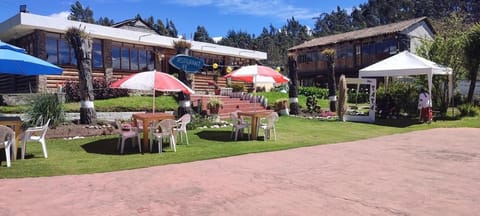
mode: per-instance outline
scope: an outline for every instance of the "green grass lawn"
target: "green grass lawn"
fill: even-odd
[[[101,100],[96,100],[94,101],[96,112],[111,112],[115,111],[119,112],[126,111],[152,111],[153,100],[151,96],[131,96],[129,97],[124,97]],[[156,111],[175,110],[178,108],[178,104],[174,97],[165,95],[156,97],[155,102]],[[0,106],[0,113],[25,113],[30,105],[20,105],[18,106]],[[79,112],[80,108],[80,102],[69,102],[64,104],[64,112]]]
[[[447,120],[437,121],[431,124],[418,124],[416,120],[410,119],[381,120],[374,124],[332,121],[324,121],[282,116],[277,123],[277,141],[250,141],[244,140],[235,142],[230,139],[230,128],[210,129],[199,129],[188,131],[190,145],[181,144],[177,145],[177,153],[172,152],[168,147],[162,154],[154,153],[139,154],[135,148],[127,144],[125,155],[120,155],[116,149],[117,136],[100,136],[74,140],[54,139],[46,140],[49,154],[49,159],[44,159],[39,142],[28,143],[28,152],[26,160],[12,161],[12,167],[7,168],[3,158],[0,170],[0,178],[12,178],[94,173],[133,169],[152,166],[180,163],[253,153],[279,150],[349,141],[398,133],[441,127],[480,127],[479,117],[471,117],[458,120]]]

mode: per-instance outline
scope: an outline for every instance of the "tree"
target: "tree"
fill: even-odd
[[[160,35],[169,36],[169,32],[168,30],[160,19],[157,19],[157,22],[155,26],[155,30],[156,28],[158,33],[159,31]]]
[[[222,38],[218,43],[218,44],[222,45],[235,47],[245,49],[251,49],[253,46],[253,37],[249,34],[247,32],[230,30],[229,32],[228,30],[227,36]]]
[[[418,55],[438,63],[452,68],[453,72],[452,76],[454,86],[457,80],[465,76],[464,59],[464,55],[452,55],[452,53],[464,53],[465,30],[464,17],[460,16],[453,12],[451,15],[439,21],[432,22],[439,33],[437,35],[433,40],[422,40],[422,44],[417,48],[416,52]],[[435,76],[433,79],[433,86],[432,97],[435,107],[439,107],[439,109],[442,114],[446,112],[448,107],[447,77],[443,76]]]
[[[114,20],[112,19],[110,19],[106,17],[101,17],[96,21],[96,25],[97,24],[105,26],[111,26],[115,24]]]
[[[331,72],[328,75],[328,94],[330,102],[330,111],[335,113],[336,109],[336,91],[335,70],[335,59],[336,51],[333,49],[326,49],[321,52],[326,58],[328,70]]]
[[[178,37],[178,32],[173,22],[173,21],[167,19],[167,22],[166,29],[168,33],[168,36],[175,37],[175,38]]]
[[[214,43],[214,41],[209,35],[207,31],[204,26],[197,26],[197,29],[195,33],[194,34],[193,40],[196,41],[211,43]]]
[[[289,87],[290,108],[290,114],[296,115],[300,113],[300,111],[298,101],[298,85],[299,87],[298,81],[298,77],[296,61],[293,57],[294,56],[289,56],[288,58],[289,78],[290,78]]]
[[[80,124],[96,124],[96,112],[94,106],[94,101],[92,69],[91,67],[92,65],[91,59],[92,55],[92,41],[88,34],[85,31],[78,28],[73,27],[68,29],[65,35],[65,38],[74,51],[77,61],[77,65],[79,80],[79,90],[81,98],[80,117]]]
[[[69,19],[71,20],[84,22],[89,23],[95,23],[95,21],[93,17],[93,11],[88,6],[84,9],[82,5],[79,1],[76,1],[74,5],[73,3],[70,10],[71,12],[68,18]]]
[[[470,84],[467,98],[468,102],[473,103],[473,97],[476,83],[478,75],[478,71],[480,67],[480,23],[477,23],[472,27],[467,34],[465,44],[465,65],[468,71],[468,77],[470,80]]]

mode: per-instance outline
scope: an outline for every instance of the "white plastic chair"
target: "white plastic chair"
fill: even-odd
[[[250,139],[250,135],[249,124],[245,123],[242,119],[239,118],[237,112],[234,112],[230,113],[230,118],[232,122],[233,125],[232,126],[231,138],[233,138],[234,133],[235,135],[235,139],[233,140],[237,141],[238,135],[240,132],[243,137],[244,128],[245,129],[246,127],[248,134],[248,139]]]
[[[263,129],[264,133],[264,141],[265,141],[271,137],[271,133],[272,131],[274,135],[274,139],[276,142],[276,136],[275,123],[278,119],[279,117],[277,113],[275,112],[273,112],[267,116],[266,119],[267,122],[260,125],[259,128]]]
[[[42,126],[36,127],[31,127],[26,129],[25,134],[22,143],[22,153],[21,158],[24,159],[26,151],[26,143],[29,141],[36,141],[41,143],[44,156],[44,158],[48,158],[48,154],[46,144],[45,138],[48,128],[51,119],[48,119],[46,123]]]
[[[124,151],[125,141],[130,138],[132,139],[132,145],[134,145],[135,137],[137,138],[137,143],[139,148],[139,152],[143,152],[141,150],[141,142],[139,134],[138,129],[137,127],[133,127],[131,126],[127,128],[124,128],[119,120],[116,120],[116,125],[118,129],[117,133],[119,134],[119,139],[117,145],[117,151],[120,147],[120,154],[123,154]]]
[[[185,134],[186,139],[186,143],[188,146],[189,142],[188,144],[187,126],[191,121],[191,115],[189,114],[185,114],[178,120],[177,121],[177,125],[178,123],[179,127],[174,128],[175,131],[180,134],[180,141],[183,142],[183,137],[182,133]]]
[[[165,119],[154,125],[156,126],[151,129],[154,130],[160,127],[161,131],[162,132],[158,132],[152,131],[152,133],[153,137],[157,140],[159,152],[160,154],[162,151],[162,142],[164,138],[168,138],[170,143],[170,147],[176,152],[176,148],[175,135],[176,131],[173,129],[175,128],[177,124],[175,120],[171,119]],[[152,150],[152,148],[153,142],[150,142],[150,150]]]
[[[11,165],[11,148],[13,144],[15,141],[15,133],[11,128],[1,125],[0,126],[0,148],[4,148],[5,150],[7,166],[8,167],[12,166]]]

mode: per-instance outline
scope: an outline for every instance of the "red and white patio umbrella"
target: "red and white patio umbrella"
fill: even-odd
[[[137,73],[123,78],[112,83],[110,85],[111,88],[122,88],[127,89],[138,90],[153,91],[153,108],[152,112],[155,112],[155,91],[170,92],[182,92],[186,94],[194,94],[193,90],[182,82],[173,76],[166,73],[160,72],[153,70],[155,71],[149,71]]]
[[[244,66],[238,69],[233,71],[225,76],[225,78],[230,78],[233,80],[242,81],[256,84],[261,83],[285,83],[289,81],[288,78],[277,71],[271,68],[266,66],[256,65],[252,65],[248,66]]]
[[[233,80],[242,81],[246,82],[253,83],[255,88],[255,84],[264,83],[269,83],[273,84],[278,83],[285,83],[289,81],[289,78],[288,78],[277,71],[271,68],[266,66],[256,65],[251,65],[249,66],[244,66],[224,76],[226,78],[230,78]],[[256,99],[254,102],[254,109],[256,109]]]

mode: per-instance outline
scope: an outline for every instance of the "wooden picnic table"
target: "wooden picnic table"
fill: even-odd
[[[132,115],[133,119],[133,125],[137,127],[137,120],[142,120],[143,122],[143,139],[142,141],[143,145],[142,152],[146,152],[147,147],[148,149],[148,144],[149,126],[150,126],[152,122],[159,121],[166,119],[175,119],[175,115],[168,113],[136,113]]]
[[[251,118],[251,138],[252,140],[256,140],[258,135],[257,132],[258,125],[260,121],[260,119],[265,117],[274,111],[262,110],[261,110],[259,111],[240,112],[237,113],[239,117],[245,116]]]

